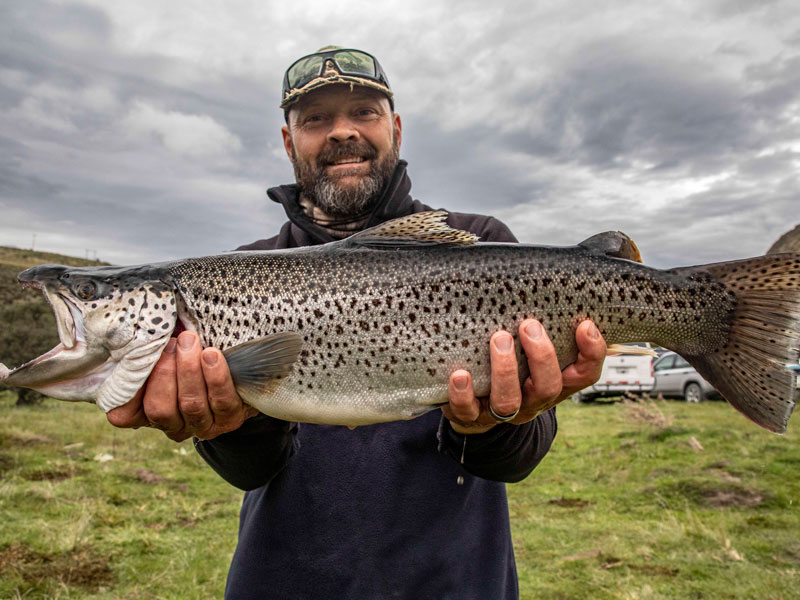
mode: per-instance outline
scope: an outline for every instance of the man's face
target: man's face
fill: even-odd
[[[401,122],[399,116],[391,112],[388,100],[383,94],[365,87],[342,85],[330,85],[309,93],[290,109],[288,126],[282,128],[285,148],[294,167],[296,179],[303,193],[328,215],[338,217],[352,216],[361,213],[374,201],[392,174],[398,160],[401,141]]]

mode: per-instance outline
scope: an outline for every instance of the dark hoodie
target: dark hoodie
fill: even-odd
[[[227,599],[442,599],[475,600],[519,598],[504,482],[524,479],[547,453],[557,428],[553,409],[521,427],[502,423],[486,433],[467,436],[456,434],[437,410],[414,420],[362,426],[350,431],[347,427],[289,423],[261,415],[247,421],[238,431],[195,443],[200,454],[228,482],[247,491],[241,510],[238,544],[228,576],[226,591]],[[277,236],[245,246],[241,250],[289,248],[332,242],[331,235],[308,218],[299,203],[296,184],[269,189],[269,197],[283,205],[289,218]],[[410,197],[411,184],[402,160],[365,224],[366,228],[389,219],[431,209]],[[507,227],[492,217],[450,212],[448,224],[478,234],[483,241],[516,242]]]

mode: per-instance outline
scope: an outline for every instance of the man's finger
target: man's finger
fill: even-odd
[[[607,349],[605,341],[597,328],[592,321],[586,320],[579,325],[576,332],[576,341],[579,351],[576,361],[565,369],[563,373],[563,379],[565,391],[572,392],[581,390],[593,384],[599,379]]]
[[[184,426],[183,419],[178,411],[177,396],[176,361],[176,339],[171,339],[168,343],[150,375],[142,401],[144,412],[148,420],[156,427],[166,432],[176,432],[182,430]]]
[[[520,325],[520,338],[529,366],[531,386],[529,389],[532,394],[527,396],[535,402],[547,403],[561,393],[562,385],[562,376],[554,346],[540,322],[534,319],[528,319]]]
[[[145,414],[142,403],[142,399],[144,394],[144,388],[141,388],[132,399],[123,405],[108,411],[106,414],[109,423],[116,427],[125,428],[136,428],[149,425],[149,422]]]
[[[502,416],[514,414],[520,409],[522,399],[517,362],[513,337],[507,331],[499,331],[493,335],[490,341],[491,381],[490,404],[495,413]]]
[[[464,423],[469,423],[476,420],[480,413],[480,403],[474,394],[473,383],[470,374],[464,370],[457,370],[451,374],[448,389],[450,403],[449,404],[450,412],[453,418]],[[449,414],[447,418],[452,418]]]
[[[244,405],[234,386],[226,360],[220,351],[215,348],[209,348],[202,351],[201,362],[206,384],[209,405],[214,421],[215,429],[226,431],[240,426],[244,419],[248,418],[259,412],[249,406]]]
[[[192,332],[184,331],[178,336],[178,346],[176,355],[178,396],[178,407],[185,423],[186,430],[193,433],[209,431],[213,424],[213,418],[208,402],[206,384],[200,358],[202,349],[197,335]]]

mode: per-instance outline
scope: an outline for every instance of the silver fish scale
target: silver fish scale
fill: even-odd
[[[339,422],[350,424],[414,417],[447,400],[448,375],[460,367],[471,371],[478,395],[489,393],[489,337],[501,328],[515,335],[522,320],[533,316],[542,322],[557,351],[563,369],[578,356],[573,335],[579,321],[592,318],[609,344],[647,339],[664,346],[711,351],[724,345],[735,300],[724,287],[706,276],[651,269],[640,264],[597,256],[579,248],[561,249],[499,244],[481,244],[472,246],[380,250],[328,247],[288,252],[244,252],[177,262],[168,269],[197,325],[204,343],[222,349],[278,332],[293,331],[303,337],[303,350],[289,377],[268,398],[247,399],[276,417],[309,421],[329,421],[334,412]],[[521,381],[529,371],[517,340]]]

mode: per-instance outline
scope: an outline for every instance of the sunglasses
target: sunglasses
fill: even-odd
[[[297,60],[286,71],[283,84],[283,95],[284,99],[292,90],[301,88],[323,74],[326,62],[331,60],[341,75],[349,75],[374,81],[389,89],[388,79],[376,58],[365,52],[353,49],[337,49],[308,55]]]

